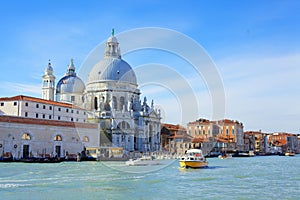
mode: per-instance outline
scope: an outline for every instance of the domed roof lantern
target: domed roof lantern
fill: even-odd
[[[118,46],[119,44],[117,39],[114,35],[114,29],[112,29],[112,35],[107,39],[104,55],[104,59],[101,60],[97,63],[96,63],[90,72],[88,78],[88,84],[91,84],[104,81],[113,81],[124,82],[132,84],[136,86],[137,86],[137,81],[136,76],[133,70],[129,64],[121,58],[121,52]]]
[[[45,70],[45,75],[53,75],[53,69],[51,65],[50,58],[49,61],[48,65]]]
[[[106,43],[105,52],[104,56],[107,57],[121,58],[121,54],[119,46],[118,46],[119,44],[117,39],[114,35],[114,29],[112,29],[112,31],[111,35],[108,39]]]
[[[69,64],[68,67],[67,71],[65,75],[68,76],[76,76],[75,67],[73,61],[73,59],[71,59]]]

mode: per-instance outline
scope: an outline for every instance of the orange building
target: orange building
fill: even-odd
[[[184,154],[185,150],[192,148],[192,137],[187,134],[186,128],[180,125],[166,124],[161,124],[161,139],[162,149],[171,153],[176,154]]]
[[[193,142],[198,144],[202,149],[205,153],[214,152],[218,152],[228,150],[235,150],[244,151],[244,143],[243,124],[237,121],[226,119],[221,120],[217,121],[212,121],[205,119],[201,119],[191,122],[187,123],[188,134],[194,138]]]
[[[299,151],[298,140],[298,135],[289,133],[279,132],[278,133],[270,134],[268,137],[269,152],[274,154],[274,150],[274,149],[278,151],[279,152],[275,152],[276,153],[284,153],[288,151],[298,152]]]
[[[244,132],[244,139],[245,147],[245,151],[254,151],[255,154],[264,154],[265,152],[265,138],[267,134],[266,133],[262,133],[260,129],[259,131],[250,131]]]

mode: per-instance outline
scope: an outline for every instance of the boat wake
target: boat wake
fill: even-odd
[[[31,185],[25,184],[19,184],[7,183],[5,184],[0,184],[0,188],[2,189],[13,188],[26,187]]]

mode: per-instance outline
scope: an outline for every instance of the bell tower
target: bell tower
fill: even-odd
[[[50,62],[50,59],[47,67],[46,67],[44,75],[42,77],[42,99],[50,100],[54,101],[55,82],[55,76],[53,74],[53,69]]]

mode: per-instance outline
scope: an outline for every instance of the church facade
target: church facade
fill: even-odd
[[[141,93],[138,88],[137,79],[134,71],[128,63],[122,59],[117,38],[112,34],[107,41],[103,59],[96,63],[89,74],[88,79],[86,84],[76,75],[74,63],[71,61],[64,77],[58,81],[56,88],[56,101],[68,102],[85,109],[88,113],[87,120],[91,122],[95,122],[100,124],[101,134],[108,138],[100,144],[104,146],[121,147],[128,151],[139,151],[143,152],[150,151],[156,151],[160,150],[160,119],[161,121],[160,111],[155,109],[153,101],[149,104],[145,96],[142,102],[140,97]],[[47,74],[45,74],[49,84],[53,75],[50,70],[46,70]],[[54,91],[49,88],[48,92],[50,93]],[[52,94],[48,94],[44,97],[53,96]]]
[[[146,97],[141,102],[140,95],[141,93],[138,87],[136,76],[133,70],[129,64],[121,58],[121,55],[118,40],[113,34],[107,41],[103,59],[94,66],[89,75],[84,94],[84,108],[91,112],[90,118],[95,118],[99,120],[103,131],[112,136],[111,139],[113,146],[122,147],[129,151],[140,151],[144,152],[149,151],[156,151],[160,150],[160,118],[161,120],[159,110],[154,109],[153,100],[149,106]]]
[[[161,150],[160,137],[160,122],[161,118],[159,110],[155,109],[153,101],[149,104],[145,96],[141,101],[141,93],[138,87],[136,76],[130,65],[122,59],[117,38],[112,34],[107,41],[103,59],[94,66],[89,74],[86,84],[77,76],[75,66],[72,58],[64,76],[55,84],[54,71],[49,60],[49,62],[42,77],[42,99],[20,95],[15,97],[8,97],[0,98],[0,117],[2,120],[0,124],[0,145],[2,149],[15,150],[21,157],[29,152],[33,151],[37,154],[41,152],[40,147],[51,143],[48,152],[52,151],[57,152],[62,156],[68,151],[71,152],[79,151],[80,148],[89,147],[105,148],[108,147],[120,147],[127,151],[152,152]],[[53,134],[55,132],[63,133],[65,129],[67,133],[65,138],[68,138],[69,145],[64,144],[67,140],[60,140],[60,145],[54,145],[54,138],[59,135],[61,139],[61,134]],[[37,131],[40,136],[38,138],[34,133],[35,129],[40,130],[43,124],[51,126],[51,134],[46,131]],[[18,151],[11,146],[11,138],[19,138],[20,149]],[[11,122],[13,127],[17,127],[15,137],[12,137],[11,130],[2,128]],[[31,146],[24,146],[22,138],[24,133],[30,136],[24,138],[30,138]],[[18,130],[22,124],[22,119],[25,125],[29,119],[31,122],[30,129]],[[24,154],[24,147],[26,147],[26,153]],[[69,127],[67,131],[64,126]],[[9,135],[9,140],[5,137]],[[47,143],[48,138],[51,142]],[[33,144],[37,145],[35,148]]]

